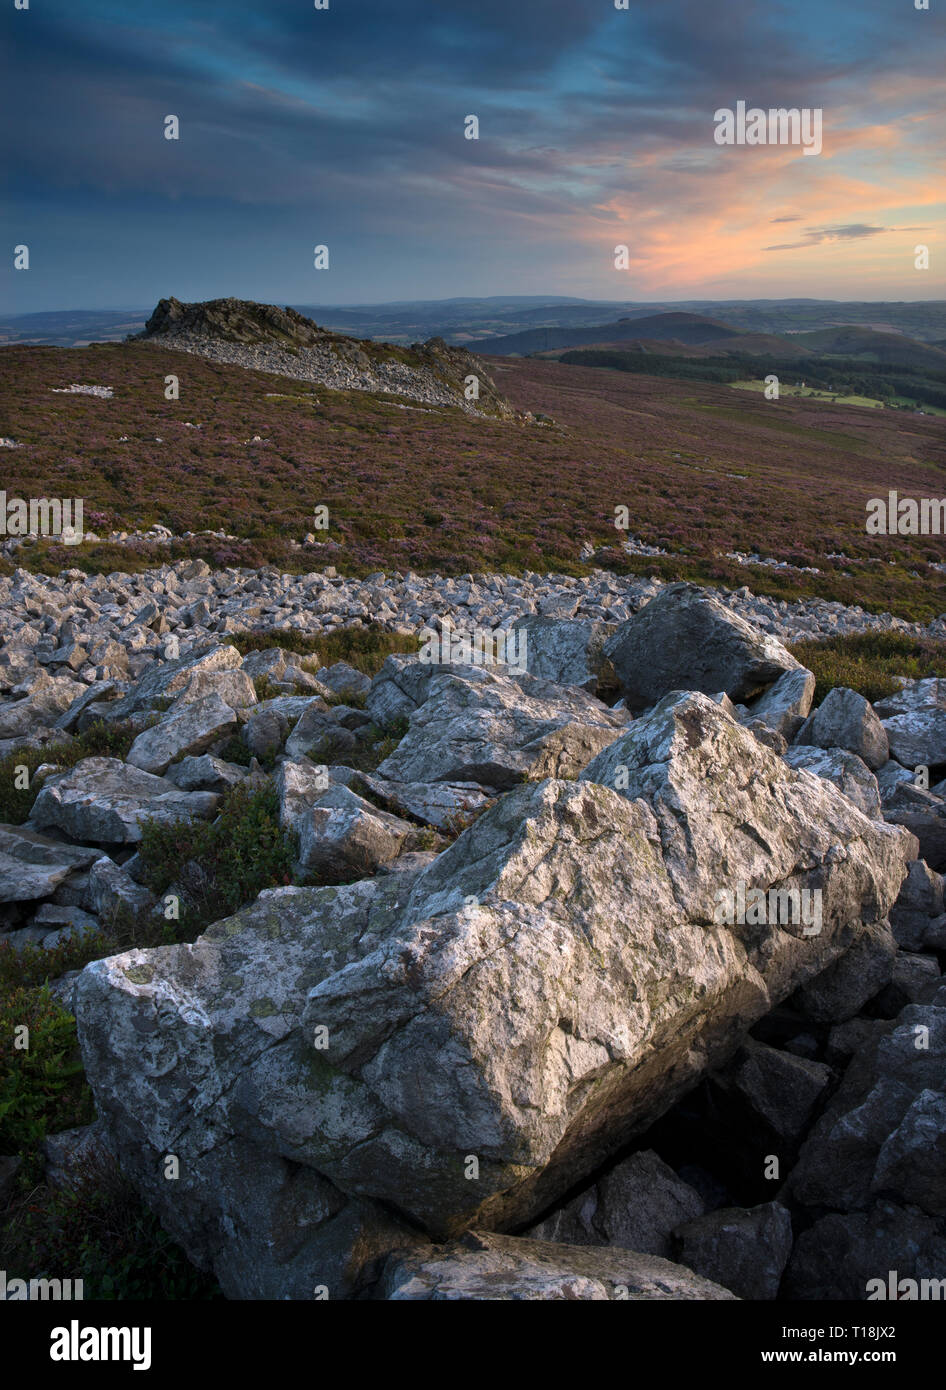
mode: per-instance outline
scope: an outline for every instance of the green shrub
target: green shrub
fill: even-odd
[[[9,942],[0,938],[0,993],[6,993],[20,987],[35,987],[60,977],[67,972],[83,968],[85,964],[115,952],[118,943],[109,935],[99,931],[76,935],[69,935],[53,949],[46,949],[39,942],[28,943],[16,950]]]
[[[917,678],[946,677],[946,642],[901,633],[869,632],[832,637],[822,641],[806,640],[790,645],[789,651],[816,676],[815,704],[819,704],[832,688],[841,686],[855,690],[873,703],[893,693],[901,687],[896,677]]]
[[[35,1170],[44,1135],[90,1122],[94,1116],[91,1095],[85,1083],[73,1017],[54,1000],[46,985],[39,988],[20,986],[0,996],[0,1152],[23,1155],[28,1173]],[[19,1031],[25,1025],[28,1035]]]
[[[211,923],[232,914],[266,888],[290,884],[296,851],[295,838],[280,827],[276,788],[270,784],[259,791],[238,786],[226,794],[218,817],[213,823],[182,821],[171,823],[145,822],[139,850],[144,865],[146,885],[159,896],[174,885],[184,893],[180,929],[183,939],[191,939]]]
[[[318,658],[320,665],[327,666],[342,661],[369,676],[376,675],[389,655],[397,653],[416,654],[420,648],[419,637],[394,633],[378,624],[367,624],[359,627],[345,627],[324,635],[306,635],[295,629],[272,629],[231,634],[226,640],[244,655],[251,651],[279,647],[298,655]]]
[[[0,1241],[0,1261],[9,1276],[28,1279],[45,1270],[64,1278],[83,1279],[83,1299],[124,1300],[203,1300],[223,1297],[213,1277],[199,1272],[162,1228],[112,1160],[104,1156],[90,1161],[73,1186],[58,1190],[41,1187],[16,1203]]]

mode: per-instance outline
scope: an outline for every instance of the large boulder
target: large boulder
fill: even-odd
[[[672,1232],[681,1224],[703,1214],[705,1205],[699,1193],[681,1178],[651,1149],[634,1154],[616,1165],[591,1185],[527,1232],[532,1238],[568,1244],[616,1247],[669,1258],[672,1251]]]
[[[515,677],[482,667],[458,667],[431,675],[426,684],[424,700],[410,716],[409,729],[392,754],[378,766],[378,775],[399,782],[472,781],[489,788],[506,789],[527,778],[572,777],[621,732],[627,720],[584,691],[573,687],[563,687],[527,676]]]
[[[675,689],[689,689],[711,694],[724,691],[733,701],[744,701],[800,665],[777,639],[761,632],[729,609],[712,593],[693,584],[680,582],[667,585],[657,597],[619,627],[605,645],[604,654],[611,661],[630,709],[644,709]]]
[[[602,660],[602,650],[609,631],[609,624],[584,620],[566,620],[530,615],[517,622],[517,630],[524,635],[524,654],[526,671],[531,675],[560,685],[580,687],[593,694],[597,688]]]
[[[127,761],[130,765],[155,774],[163,774],[172,762],[186,755],[199,756],[218,741],[231,735],[237,727],[237,717],[233,708],[214,692],[175,707],[159,722],[138,735],[128,752]]]
[[[434,1248],[422,1247],[392,1253],[385,1265],[375,1297],[404,1301],[576,1301],[730,1300],[736,1295],[684,1267],[654,1256],[618,1249],[599,1249],[472,1231],[459,1242]]]
[[[706,697],[689,694],[667,702],[621,738],[632,775],[623,794],[591,780],[522,784],[500,799],[428,867],[335,888],[276,888],[190,945],[127,953],[88,965],[77,986],[77,1017],[87,1076],[123,1157],[149,1199],[166,1187],[157,1155],[173,1151],[195,1174],[190,1195],[206,1228],[215,1230],[234,1204],[224,1159],[234,1144],[250,1143],[353,1200],[405,1216],[437,1238],[456,1235],[473,1222],[507,1230],[530,1223],[654,1121],[710,1067],[725,1060],[754,1022],[845,950],[869,922],[888,913],[915,848],[909,835],[863,817],[833,786],[787,768]],[[820,887],[824,908],[816,935],[797,924],[730,925],[716,920],[717,887],[725,876],[759,886]],[[268,1268],[273,1231],[263,1221],[242,1237]]]
[[[856,691],[842,687],[833,687],[814,713],[810,715],[794,737],[797,745],[812,745],[824,749],[843,749],[860,757],[874,772],[886,764],[890,756],[887,732],[869,702]]]
[[[165,823],[180,820],[204,819],[213,815],[220,797],[208,792],[184,792],[167,780],[124,763],[117,758],[91,757],[81,760],[73,769],[47,777],[34,805],[30,822],[39,829],[54,827],[65,832],[75,840],[96,843],[136,843],[142,838],[142,820],[153,819]]]
[[[41,899],[51,896],[64,881],[93,862],[98,856],[98,850],[65,844],[44,836],[25,826],[0,824],[0,902],[21,902]]]

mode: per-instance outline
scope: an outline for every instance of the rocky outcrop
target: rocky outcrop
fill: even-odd
[[[173,297],[160,300],[142,332],[135,339],[233,364],[324,384],[333,389],[390,392],[429,404],[453,405],[472,413],[512,419],[515,412],[502,397],[482,362],[463,348],[450,347],[439,337],[407,349],[349,337],[320,328],[296,310],[230,298],[184,304]],[[471,374],[477,377],[478,395],[471,401],[465,386]]]

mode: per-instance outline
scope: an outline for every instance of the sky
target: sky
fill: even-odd
[[[6,0],[0,18],[0,104],[6,133],[0,179],[5,250],[0,260],[0,313],[149,306],[165,295],[192,301],[228,295],[279,303],[348,304],[469,296],[543,294],[629,300],[789,297],[908,300],[945,297],[946,2],[918,0],[626,0],[464,0],[329,0],[325,10],[308,0]],[[792,107],[822,112],[822,152],[807,156],[799,144],[717,144],[715,115],[742,102],[749,108]],[[14,270],[14,246],[29,247],[29,269]],[[179,118],[180,139],[164,138],[169,114]],[[314,268],[315,246],[328,246],[328,268]],[[929,269],[916,268],[916,245],[929,247]],[[470,115],[479,121],[479,139],[464,138]]]

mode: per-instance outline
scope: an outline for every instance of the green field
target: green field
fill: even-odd
[[[875,409],[884,407],[885,403],[878,399],[860,395],[839,395],[822,389],[803,386],[779,384],[780,397],[789,396],[800,396],[828,403],[857,406]],[[742,380],[730,383],[732,389],[750,390],[760,392],[764,390],[764,382],[761,378],[753,380]],[[923,405],[922,410],[925,415],[946,416],[946,410],[930,405]],[[896,398],[895,405],[910,407],[916,404],[904,398]]]

